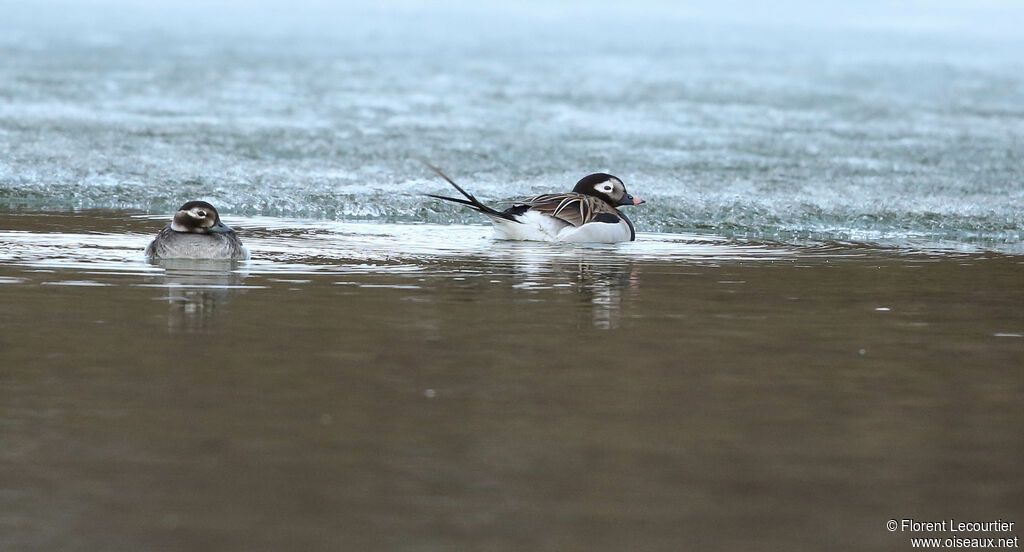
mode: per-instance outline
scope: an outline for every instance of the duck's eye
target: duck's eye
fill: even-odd
[[[197,211],[197,215],[200,217],[206,217],[207,215],[206,211],[200,210],[201,211]]]
[[[606,193],[610,193],[613,189],[613,187],[609,185],[606,185],[602,187],[602,191]]]

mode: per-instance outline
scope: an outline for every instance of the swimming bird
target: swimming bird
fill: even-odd
[[[489,217],[499,238],[511,240],[530,240],[564,242],[587,242],[612,243],[635,240],[635,228],[629,218],[618,210],[617,206],[640,205],[646,201],[628,194],[621,179],[606,173],[593,173],[579,180],[571,193],[546,194],[515,200],[510,208],[500,211],[485,205],[458,185],[436,167],[426,162],[426,165],[463,195],[465,199],[430,194],[426,194],[431,197],[464,205]]]
[[[243,260],[249,258],[249,251],[244,247],[232,228],[222,223],[217,212],[211,204],[201,201],[189,201],[180,207],[174,215],[170,224],[163,228],[145,250],[146,256],[152,259],[198,259]]]

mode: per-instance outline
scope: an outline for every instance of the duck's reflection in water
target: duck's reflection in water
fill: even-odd
[[[243,286],[243,282],[249,273],[246,262],[219,260],[170,259],[162,259],[151,262],[165,270],[159,277],[160,286],[165,288],[167,293],[163,298],[167,300],[169,305],[168,318],[168,330],[172,332],[189,332],[208,329],[214,324],[218,313],[237,290]]]
[[[578,267],[576,288],[582,299],[590,304],[590,318],[594,328],[606,330],[617,329],[620,324],[624,294],[639,287],[639,268],[630,264],[596,267],[581,262]]]
[[[639,288],[641,270],[637,265],[626,259],[607,259],[615,253],[606,246],[579,246],[570,251],[548,248],[533,250],[521,247],[507,247],[504,252],[520,281],[515,287],[537,291],[548,288],[570,287],[575,290],[581,301],[579,311],[584,318],[580,323],[590,325],[598,329],[609,330],[619,328],[624,302],[628,302],[629,293]]]

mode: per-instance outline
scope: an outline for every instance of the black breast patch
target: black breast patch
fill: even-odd
[[[612,213],[600,213],[593,217],[592,222],[612,223],[614,224],[620,222],[620,218]]]

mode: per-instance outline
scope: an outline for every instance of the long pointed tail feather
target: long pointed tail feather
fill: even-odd
[[[427,196],[460,204],[467,206],[490,217],[494,217],[514,222],[520,222],[510,215],[494,209],[484,204],[453,181],[438,168],[425,160],[421,160],[425,165],[459,191],[466,199],[462,199],[430,194],[425,194]]]
[[[474,203],[465,199],[455,198],[444,196],[432,194],[423,194],[429,197],[444,200],[461,204],[466,205],[472,207],[476,207]]]

